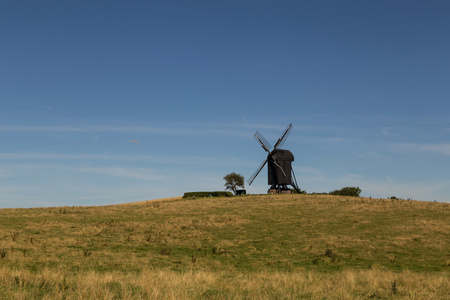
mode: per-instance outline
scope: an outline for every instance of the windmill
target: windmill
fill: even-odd
[[[273,147],[270,144],[258,130],[254,135],[255,139],[260,143],[262,147],[268,154],[268,155],[261,165],[247,181],[250,186],[265,165],[268,164],[268,185],[271,186],[267,193],[290,193],[290,189],[286,186],[291,185],[296,191],[300,193],[291,164],[294,159],[293,154],[288,150],[281,149],[285,142],[292,128],[292,124],[289,124],[285,131],[278,140],[272,150],[269,150]]]

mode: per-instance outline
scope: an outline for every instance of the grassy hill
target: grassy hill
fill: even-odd
[[[124,299],[146,298],[159,299],[202,298],[224,299],[281,298],[333,299],[352,298],[364,299],[413,298],[443,299],[450,294],[450,205],[446,203],[377,199],[321,195],[261,195],[227,198],[183,199],[179,198],[100,207],[66,207],[0,210],[0,299],[41,298],[77,299],[81,298]]]

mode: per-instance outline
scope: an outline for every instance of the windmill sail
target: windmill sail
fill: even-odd
[[[254,180],[263,168],[267,162],[268,160],[269,159],[265,159],[261,165],[252,175],[248,180],[249,181],[247,181],[250,186]]]
[[[270,150],[268,150],[272,148],[272,146],[270,144],[259,131],[255,131],[257,132],[254,134],[255,139],[259,142],[265,151],[270,153]]]
[[[275,145],[274,148],[275,149],[281,148],[284,144],[292,128],[292,124],[289,124],[288,126],[281,137],[279,139]]]

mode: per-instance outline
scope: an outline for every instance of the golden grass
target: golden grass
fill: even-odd
[[[450,246],[450,205],[446,203],[361,198],[321,195],[260,195],[256,196],[187,200],[179,197],[119,205],[96,207],[64,207],[0,210],[0,299],[203,299],[299,299],[444,299],[449,292]]]
[[[139,205],[152,203],[159,202],[175,200],[179,200],[183,198],[181,197],[168,197],[170,198],[165,198],[142,201],[132,202],[120,204],[117,205]]]
[[[74,273],[68,273],[61,270],[45,269],[38,273],[28,271],[0,268],[0,295],[4,299],[164,299],[355,299],[445,299],[450,294],[449,273],[420,274],[407,271],[399,273],[374,268],[370,270],[346,270],[336,273],[323,273],[311,271],[238,273],[231,271],[210,272],[200,271],[174,272],[176,271],[146,269],[138,274],[115,271],[114,272],[100,273],[94,271]]]

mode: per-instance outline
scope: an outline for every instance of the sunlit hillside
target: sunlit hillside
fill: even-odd
[[[82,298],[121,299],[148,299],[212,298],[217,299],[287,298],[328,299],[356,298],[360,299],[411,298],[443,299],[450,294],[450,205],[446,203],[320,195],[249,195],[241,197],[189,199],[176,198],[102,207],[64,207],[0,210],[0,298],[12,299],[43,298],[78,299]]]

